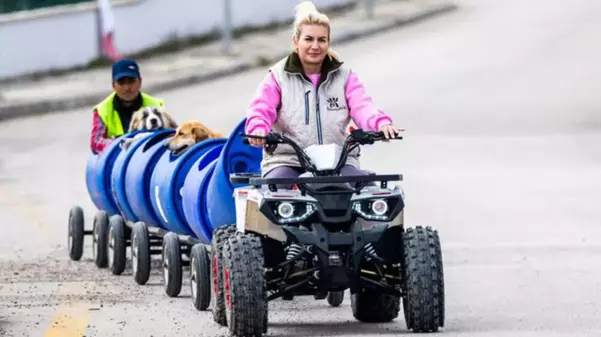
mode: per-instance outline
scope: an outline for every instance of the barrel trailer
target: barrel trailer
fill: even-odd
[[[181,292],[184,268],[188,268],[193,306],[200,311],[210,310],[216,323],[229,328],[231,336],[259,336],[268,331],[268,302],[275,299],[292,300],[296,296],[310,295],[335,307],[342,305],[345,290],[350,290],[353,316],[361,322],[388,322],[397,318],[402,307],[407,328],[416,332],[435,332],[444,326],[444,279],[442,255],[438,231],[429,226],[405,227],[403,219],[405,200],[401,186],[389,182],[403,180],[401,175],[380,175],[370,172],[367,176],[343,177],[338,174],[348,155],[357,148],[383,140],[383,133],[352,130],[343,146],[323,145],[302,149],[284,135],[274,133],[266,136],[266,152],[285,146],[294,149],[306,173],[295,179],[262,179],[259,173],[263,150],[249,145],[243,119],[227,138],[205,140],[180,153],[172,153],[165,144],[176,130],[168,129],[146,132],[125,150],[120,145],[120,139],[134,137],[139,131],[128,133],[118,138],[99,154],[91,154],[86,164],[86,187],[96,210],[91,230],[85,229],[83,208],[76,204],[69,212],[68,247],[70,259],[77,261],[83,256],[84,236],[91,236],[93,259],[98,268],[107,268],[115,275],[121,275],[126,269],[129,247],[133,278],[138,285],[146,284],[151,274],[151,255],[161,255],[164,292],[171,297],[177,297]]]

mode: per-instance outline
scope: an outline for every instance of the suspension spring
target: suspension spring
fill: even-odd
[[[365,257],[367,261],[371,261],[373,257],[375,257],[377,258],[378,256],[372,244],[370,243],[369,243],[365,246],[365,250],[366,252]]]
[[[302,253],[302,247],[299,245],[295,243],[292,243],[289,247],[286,259],[289,260]]]

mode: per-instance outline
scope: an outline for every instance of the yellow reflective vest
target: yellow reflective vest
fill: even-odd
[[[97,110],[99,116],[107,128],[107,137],[110,138],[119,136],[124,134],[121,120],[118,113],[113,106],[113,100],[116,93],[114,92],[93,108]],[[141,92],[142,100],[142,107],[153,106],[164,106],[164,99],[159,99]]]

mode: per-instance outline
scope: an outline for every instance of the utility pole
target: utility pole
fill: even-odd
[[[231,0],[223,0],[223,9],[224,13],[223,20],[223,32],[222,30],[223,36],[224,52],[228,54],[232,53],[232,43],[233,38],[232,15]]]
[[[365,10],[367,17],[367,18],[372,19],[374,16],[374,14],[375,0],[364,0]]]
[[[97,38],[97,54],[99,59],[104,59],[105,57],[103,54],[102,42],[102,38],[103,32],[101,20],[101,11],[100,2],[96,0],[96,9],[95,13]]]

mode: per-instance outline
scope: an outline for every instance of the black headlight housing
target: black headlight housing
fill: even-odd
[[[393,197],[377,197],[369,198],[353,201],[352,206],[354,213],[365,220],[376,221],[391,221],[404,209],[404,202],[401,196],[398,195]]]
[[[260,207],[260,211],[271,221],[275,223],[286,224],[303,222],[311,219],[317,210],[317,206],[314,202],[285,200],[266,200]]]

